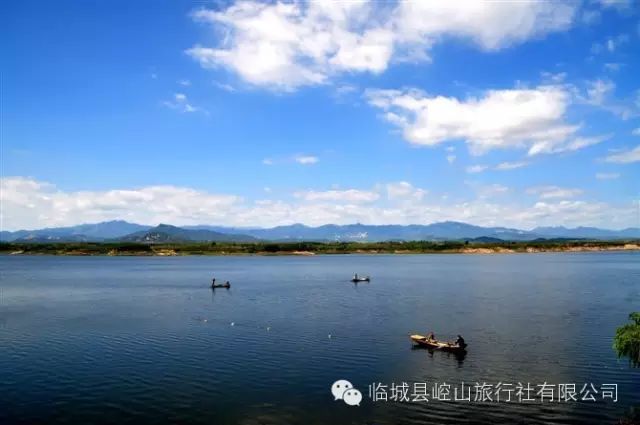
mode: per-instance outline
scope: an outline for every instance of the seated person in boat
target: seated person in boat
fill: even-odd
[[[465,341],[461,335],[457,335],[457,340],[456,338],[455,344],[456,344],[461,347],[465,347],[466,345]]]
[[[435,341],[435,336],[433,332],[429,332],[427,336],[427,341]]]

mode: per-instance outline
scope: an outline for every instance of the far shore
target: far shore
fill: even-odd
[[[305,256],[351,254],[394,254],[399,255],[412,254],[505,254],[559,252],[587,252],[640,251],[640,241],[555,241],[546,241],[483,243],[470,243],[457,241],[437,242],[427,241],[359,243],[325,242],[241,243],[174,243],[152,244],[96,243],[0,243],[0,255],[50,255],[73,256],[177,256],[200,255],[223,256],[238,255],[273,256]]]

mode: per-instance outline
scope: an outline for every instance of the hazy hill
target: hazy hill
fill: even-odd
[[[21,230],[13,232],[5,231],[0,232],[0,241],[15,241],[19,240],[26,241],[101,241],[107,239],[117,238],[128,234],[150,228],[151,226],[142,225],[119,220],[104,222],[91,224],[83,224],[75,226],[52,228],[47,228],[36,230]]]
[[[163,242],[207,241],[244,242],[256,241],[254,237],[244,235],[224,233],[203,229],[187,229],[165,224],[161,224],[157,226],[146,230],[137,232],[118,238],[119,241],[156,243]]]

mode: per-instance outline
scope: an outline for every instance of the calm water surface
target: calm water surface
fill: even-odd
[[[435,255],[279,257],[0,257],[0,424],[60,423],[293,424],[543,423],[590,424],[614,423],[633,406],[640,405],[640,371],[617,359],[611,347],[616,327],[626,322],[629,311],[640,310],[640,255],[636,253],[568,253],[511,255]],[[458,386],[462,383],[618,383],[618,402],[541,403],[525,404],[431,401],[427,403],[373,402],[367,394],[371,383],[447,382]],[[463,334],[470,346],[465,358],[413,348],[406,335],[430,330],[443,338]],[[339,378],[350,380],[365,396],[359,408],[333,400],[328,387]],[[231,290],[209,290],[210,276],[233,282]],[[354,272],[373,275],[372,283],[355,285],[347,281]]]

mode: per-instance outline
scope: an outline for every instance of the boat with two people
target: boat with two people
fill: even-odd
[[[456,341],[438,341],[432,331],[427,336],[416,334],[410,335],[410,339],[416,344],[425,348],[434,349],[455,353],[465,353],[467,345],[461,335],[458,335]]]
[[[361,282],[370,282],[370,277],[368,276],[358,276],[358,275],[356,272],[350,281],[354,283]]]
[[[229,281],[224,282],[226,283],[220,284],[216,284],[216,279],[214,278],[212,278],[211,289],[222,288],[230,289],[230,285],[231,286]]]

